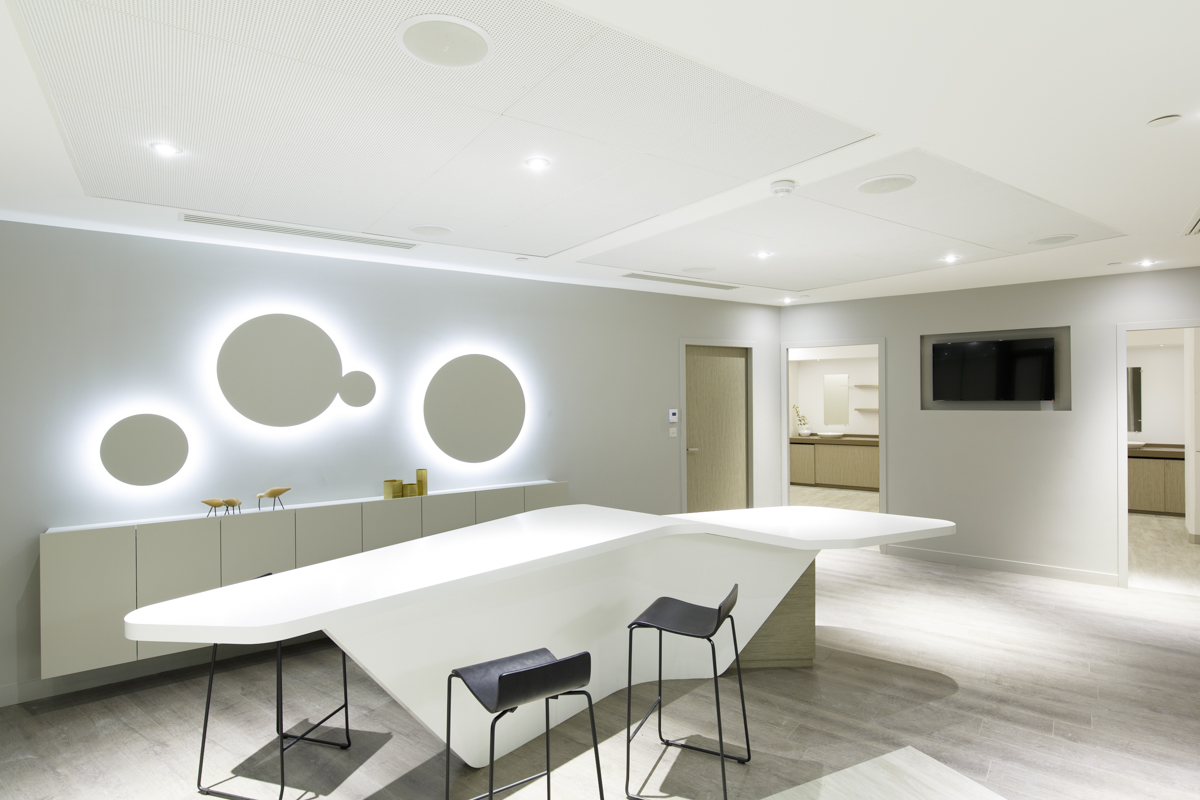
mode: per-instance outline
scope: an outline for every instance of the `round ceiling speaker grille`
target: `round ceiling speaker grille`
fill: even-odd
[[[1045,246],[1063,244],[1077,238],[1077,234],[1059,234],[1045,237],[1030,241],[1029,244],[1037,246]]]
[[[449,68],[463,68],[482,64],[492,56],[491,37],[479,26],[467,20],[445,15],[431,14],[413,17],[401,23],[396,32],[397,41],[401,48],[417,59],[435,66]]]
[[[911,187],[916,181],[916,177],[909,175],[895,174],[875,177],[860,183],[857,188],[861,192],[871,194],[884,194],[902,190]]]
[[[453,233],[452,229],[443,226],[433,225],[414,225],[409,228],[409,231],[415,234],[425,236],[447,236]]]

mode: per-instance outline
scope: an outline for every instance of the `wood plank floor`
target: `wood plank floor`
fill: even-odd
[[[759,669],[745,674],[753,750],[749,765],[729,764],[730,798],[759,800],[910,746],[1005,798],[1026,798],[1189,798],[1200,796],[1200,598],[1141,590],[1123,590],[902,559],[863,549],[824,553],[819,557],[817,590],[818,652],[813,669]],[[190,669],[0,710],[0,797],[13,798],[194,798],[195,766],[207,669]],[[352,664],[350,693],[355,746],[346,752],[302,744],[289,751],[287,796],[418,800],[442,796],[442,751],[437,742]],[[269,655],[253,655],[220,665],[209,749],[210,780],[233,774],[224,789],[272,798],[274,663]],[[634,789],[654,796],[714,800],[720,799],[719,768],[713,757],[659,746],[648,724],[634,743]],[[293,731],[339,703],[339,658],[328,643],[290,647],[286,657],[287,724]],[[586,713],[554,729],[555,797],[596,798]],[[714,746],[711,681],[669,681],[666,687],[665,733]],[[624,778],[624,693],[597,704],[607,797],[620,797]],[[540,769],[543,744],[536,740],[500,761],[499,785]],[[741,745],[735,681],[726,677],[721,692],[730,742]],[[455,798],[486,790],[486,773],[455,764]],[[515,793],[526,800],[546,796],[538,781]],[[652,686],[635,688],[635,708],[650,705]]]
[[[910,746],[774,795],[768,800],[997,800],[999,796]]]
[[[803,505],[829,507],[875,512],[879,511],[879,492],[796,485],[790,485],[789,490],[789,505]]]
[[[1200,596],[1200,544],[1190,544],[1183,517],[1177,517],[1130,513],[1129,518],[1129,583],[1130,587],[1196,595]]]

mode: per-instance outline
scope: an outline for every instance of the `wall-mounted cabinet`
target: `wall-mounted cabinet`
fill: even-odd
[[[123,616],[140,607],[274,573],[322,562],[527,511],[568,504],[568,483],[545,482],[521,486],[443,493],[421,497],[312,505],[218,517],[141,522],[129,525],[47,530],[40,538],[42,678],[49,678],[192,649],[197,645],[132,641],[125,638]]]

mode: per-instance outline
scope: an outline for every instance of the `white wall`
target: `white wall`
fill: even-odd
[[[291,485],[294,503],[381,495],[382,481],[428,467],[431,489],[442,489],[549,478],[571,481],[571,500],[657,513],[679,512],[681,438],[668,438],[667,409],[680,406],[680,339],[748,340],[754,342],[754,503],[779,505],[783,440],[780,427],[779,316],[774,308],[648,293],[592,288],[0,222],[0,376],[0,428],[4,449],[0,480],[0,706],[56,690],[39,681],[38,534],[49,527],[194,513],[203,497],[237,495],[244,500],[271,485]],[[373,403],[353,410],[338,401],[316,421],[280,430],[253,425],[231,411],[215,384],[215,354],[226,334],[249,317],[278,312],[299,314],[322,326],[339,345],[345,370],[365,370],[379,387]],[[494,462],[474,465],[454,462],[434,449],[423,432],[421,408],[425,382],[446,359],[472,351],[493,354],[509,363],[523,383],[527,401],[526,428],[512,449]],[[98,442],[109,425],[129,414],[158,409],[182,424],[191,442],[190,459],[178,476],[156,487],[130,487],[111,479],[99,465]]]
[[[789,361],[789,417],[790,435],[795,436],[798,429],[792,405],[798,405],[802,413],[808,418],[810,431],[829,430],[860,434],[879,435],[879,412],[866,412],[854,410],[860,408],[879,407],[879,389],[857,388],[856,384],[878,384],[878,358],[853,358]],[[828,374],[845,374],[849,376],[849,426],[828,426],[824,424],[824,376]]]
[[[1127,350],[1127,367],[1141,367],[1142,407],[1142,432],[1129,434],[1129,439],[1151,443],[1184,444],[1184,350],[1183,346],[1157,345],[1153,346],[1130,346]]]
[[[1115,584],[1118,572],[1118,445],[1117,399],[1125,384],[1117,379],[1118,324],[1200,319],[1200,269],[1186,269],[785,308],[781,324],[783,341],[847,340],[886,337],[888,511],[947,519],[958,523],[957,535],[890,551],[956,563]],[[1071,326],[1073,411],[922,411],[920,407],[920,335],[927,334]]]

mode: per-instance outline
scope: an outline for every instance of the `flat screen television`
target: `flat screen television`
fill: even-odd
[[[1034,338],[933,344],[932,365],[933,399],[937,401],[1046,401],[1055,399],[1055,340],[1051,338]]]

